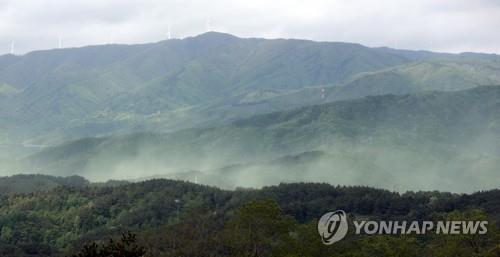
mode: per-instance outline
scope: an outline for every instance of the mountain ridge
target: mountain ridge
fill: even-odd
[[[265,175],[276,174],[275,182],[287,176],[275,167],[276,173],[265,163],[289,155],[295,155],[310,151],[325,151],[329,157],[322,162],[311,162],[306,170],[310,172],[310,178],[318,179],[318,175],[334,172],[323,179],[335,179],[332,175],[344,169],[351,171],[349,176],[338,174],[342,179],[353,178],[358,180],[346,180],[352,183],[383,186],[408,183],[408,187],[421,186],[427,189],[435,187],[453,191],[458,190],[458,181],[469,179],[469,188],[475,188],[483,182],[493,187],[498,186],[491,178],[498,163],[500,124],[500,86],[486,86],[454,92],[424,92],[408,95],[369,96],[361,99],[347,100],[251,117],[218,127],[188,129],[164,134],[145,133],[121,136],[83,139],[44,151],[29,158],[35,167],[44,172],[54,172],[59,175],[76,173],[80,175],[109,179],[100,175],[104,170],[112,178],[127,176],[132,177],[183,172],[191,170],[210,172],[229,165],[247,163],[260,168],[250,169],[264,174],[259,177],[266,179]],[[433,183],[412,183],[428,176],[433,177],[443,173],[456,177],[445,183],[437,177]],[[469,178],[472,170],[485,175]],[[383,180],[367,180],[366,178],[376,178],[378,173]],[[370,170],[372,175],[363,177]],[[330,166],[338,168],[327,171]]]
[[[0,95],[1,116],[14,116],[20,122],[11,124],[19,128],[11,132],[10,138],[19,138],[13,141],[43,141],[40,135],[44,135],[45,140],[59,142],[67,137],[74,138],[93,135],[80,134],[78,126],[67,122],[75,120],[90,131],[93,126],[102,126],[103,131],[113,132],[114,123],[119,124],[123,116],[126,123],[118,126],[130,130],[134,122],[158,111],[171,111],[205,102],[209,102],[235,92],[248,93],[259,88],[298,88],[321,81],[339,80],[355,71],[350,69],[342,71],[337,68],[339,76],[331,73],[329,67],[335,67],[341,60],[330,59],[322,61],[318,59],[311,61],[309,70],[302,67],[309,56],[316,54],[322,56],[329,53],[340,58],[359,58],[354,55],[345,56],[334,47],[323,50],[322,44],[309,41],[252,39],[248,40],[217,33],[210,33],[196,37],[139,45],[111,45],[41,51],[32,52],[22,56],[0,56],[0,82],[18,91],[7,98]],[[404,58],[382,52],[382,56],[370,57],[372,64],[365,64],[355,69],[368,70],[402,63]],[[376,52],[360,45],[341,44],[342,47],[354,47],[365,54],[372,55]],[[314,71],[323,64],[327,65],[323,70]],[[98,117],[104,117],[105,124],[101,125]],[[290,51],[303,54],[289,56]],[[94,132],[100,135],[99,129]],[[359,56],[363,60],[368,57]]]
[[[287,110],[299,107],[373,95],[414,93],[426,90],[458,90],[472,87],[478,84],[500,84],[499,71],[498,57],[494,55],[469,54],[459,55],[366,47],[359,44],[280,39],[245,39],[222,33],[210,32],[199,36],[138,45],[108,45],[34,52],[21,56],[0,56],[0,116],[4,122],[0,127],[0,144],[19,146],[12,150],[23,157],[35,151],[22,145],[56,145],[69,140],[88,137],[149,131],[156,133],[173,131],[186,128],[224,125],[236,120],[258,114]],[[419,68],[408,71],[408,67],[428,65],[443,60],[453,65],[441,72]],[[475,73],[467,72],[469,68],[483,71]],[[426,74],[431,74],[433,79],[425,82]],[[468,62],[462,65],[464,57]]]

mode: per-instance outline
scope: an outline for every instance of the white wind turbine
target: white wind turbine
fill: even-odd
[[[11,41],[10,50],[10,54],[14,55],[15,48],[15,44],[14,41]]]

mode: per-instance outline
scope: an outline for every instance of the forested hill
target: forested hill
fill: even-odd
[[[5,55],[0,57],[0,115],[6,122],[0,126],[0,131],[5,130],[25,141],[35,141],[56,142],[69,135],[80,137],[131,129],[141,122],[162,119],[164,124],[169,122],[160,112],[180,111],[193,106],[216,101],[231,96],[245,94],[262,90],[293,90],[307,86],[341,82],[356,73],[381,69],[410,62],[413,58],[362,46],[358,44],[338,43],[323,43],[301,40],[281,40],[245,39],[222,33],[210,32],[199,36],[140,45],[111,45],[38,51],[19,56]]]
[[[394,252],[422,254],[404,256],[455,256],[451,255],[437,255],[441,249],[466,251],[475,250],[486,252],[493,247],[496,234],[493,221],[500,219],[500,192],[496,190],[464,195],[434,192],[409,192],[402,194],[366,187],[347,187],[313,183],[283,184],[264,188],[260,190],[242,189],[230,191],[184,182],[167,180],[152,180],[116,187],[59,187],[48,191],[31,194],[10,196],[0,196],[0,255],[5,256],[63,256],[75,252],[86,242],[118,236],[122,231],[130,230],[137,234],[141,245],[147,246],[150,256],[201,256],[234,256],[234,251],[246,251],[246,240],[240,241],[235,245],[231,238],[247,235],[239,230],[238,222],[264,222],[267,226],[258,226],[259,242],[266,251],[289,251],[293,253],[307,251],[315,257],[314,251],[329,253],[335,251],[341,256],[358,251],[368,251],[372,246],[387,254],[379,244],[394,242]],[[492,222],[491,232],[486,236],[479,238],[482,247],[476,249],[467,244],[468,237],[432,238],[416,238],[411,241],[397,237],[392,238],[378,237],[350,240],[335,247],[324,247],[316,231],[316,220],[324,213],[339,209],[344,210],[354,217],[391,219],[420,220],[450,219],[460,217],[470,219],[488,219]],[[287,240],[284,235],[296,235]]]
[[[368,95],[403,94],[432,90],[451,91],[500,83],[500,58],[496,55],[474,54],[445,54],[428,52],[366,47],[359,44],[300,40],[240,38],[227,34],[210,32],[198,36],[139,45],[108,45],[38,51],[19,56],[5,55],[0,58],[0,147],[8,146],[11,152],[15,146],[28,151],[30,145],[48,146],[79,138],[146,131],[165,132],[183,128],[220,125],[243,117],[343,99],[353,99]]]
[[[229,186],[258,186],[285,181],[327,181],[332,183],[359,184],[390,188],[395,184],[407,189],[437,189],[460,192],[498,187],[498,176],[500,125],[500,86],[486,86],[454,92],[430,92],[399,96],[394,95],[376,96],[347,101],[342,101],[253,117],[235,122],[230,125],[203,129],[192,129],[166,134],[136,134],[125,136],[83,139],[46,150],[27,159],[37,171],[61,175],[71,175],[76,174],[100,180],[115,178],[162,175],[193,171],[209,172],[221,181],[228,179],[233,181]],[[268,165],[272,161],[287,156],[294,156],[311,151],[320,151],[328,153],[321,158],[317,158],[308,165],[307,159],[301,166],[286,165],[291,162],[285,158]],[[245,166],[233,166],[230,173],[220,174],[220,168],[240,164]]]
[[[6,177],[0,177],[0,195],[26,194],[47,191],[49,191],[58,187],[72,187],[76,188],[91,187],[95,187],[116,186],[130,183],[126,181],[115,181],[111,180],[106,182],[96,183],[92,183],[80,176],[59,177],[39,174],[20,174]]]
[[[27,193],[30,193],[42,191],[48,191],[55,188],[60,186],[77,187],[84,187],[89,185],[88,181],[82,177],[77,176],[65,177],[57,177],[45,175],[32,174],[34,175],[16,175],[8,177],[0,177],[0,195]]]

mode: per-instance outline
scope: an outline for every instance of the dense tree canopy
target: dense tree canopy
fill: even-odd
[[[257,190],[245,189],[230,191],[178,181],[164,180],[152,180],[144,182],[112,187],[59,187],[48,191],[26,194],[12,194],[0,196],[0,256],[66,256],[76,254],[92,241],[102,247],[111,237],[119,242],[122,232],[131,231],[137,235],[137,245],[144,247],[147,256],[202,256],[333,256],[415,256],[456,256],[460,253],[469,256],[496,256],[499,250],[500,241],[496,226],[500,211],[500,190],[494,190],[467,195],[433,192],[409,192],[401,194],[383,190],[364,187],[346,187],[312,183],[282,184]],[[431,236],[352,236],[330,247],[322,244],[316,229],[317,219],[324,213],[338,209],[346,210],[351,216],[378,219],[435,220],[460,218],[467,219],[489,219],[491,228],[486,236],[477,237]]]

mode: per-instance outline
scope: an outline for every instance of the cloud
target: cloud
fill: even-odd
[[[210,18],[213,29],[244,37],[291,38],[302,38],[323,41],[343,41],[359,43],[370,46],[386,46],[411,49],[428,49],[437,51],[456,52],[468,51],[500,53],[500,34],[496,32],[500,23],[500,2],[495,0],[444,0],[440,1],[426,0],[417,1],[395,0],[383,0],[379,1],[361,0],[342,1],[338,0],[277,0],[273,1],[261,0],[246,1],[222,0],[207,1],[197,0],[76,0],[70,1],[56,0],[0,0],[0,53],[7,53],[13,40],[18,54],[38,49],[50,49],[58,46],[58,38],[61,37],[65,47],[74,47],[94,44],[117,43],[140,43],[158,41],[166,38],[168,25],[172,25],[172,35],[180,38],[205,32],[205,21]]]

